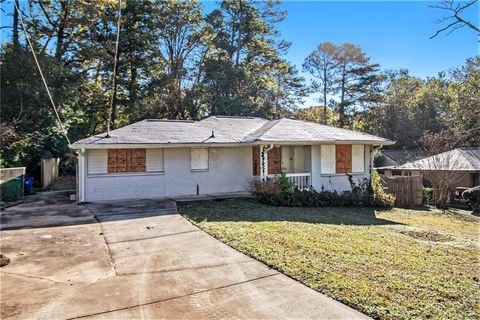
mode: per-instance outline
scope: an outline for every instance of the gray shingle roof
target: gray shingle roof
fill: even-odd
[[[400,165],[404,164],[408,162],[419,160],[426,157],[426,155],[423,151],[416,148],[415,149],[411,148],[413,149],[389,149],[391,150],[383,149],[379,152],[385,156],[389,158],[393,161],[396,162],[396,165]]]
[[[394,143],[386,139],[354,131],[327,126],[305,121],[282,118],[278,120],[269,120],[253,117],[235,117],[213,116],[200,121],[145,120],[111,131],[108,139],[105,133],[92,136],[74,143],[72,147],[87,147],[91,145],[134,144],[225,144],[240,143],[251,144],[259,142],[271,143],[290,142],[303,142],[307,143],[324,142],[359,142],[377,144],[389,144]]]
[[[297,120],[282,118],[283,119],[271,121],[252,134],[247,137],[244,141],[254,141],[277,142],[285,141],[300,142],[329,141],[335,142],[348,141],[357,141],[386,142],[389,140],[364,133],[319,124],[302,120]]]
[[[406,163],[400,166],[394,167],[394,169],[404,170],[437,171],[443,170],[454,171],[480,171],[480,147],[473,147],[469,148],[459,148],[425,158],[415,161]]]

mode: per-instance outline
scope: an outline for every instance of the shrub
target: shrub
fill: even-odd
[[[382,184],[380,176],[376,170],[375,169],[372,173],[372,185],[374,202],[374,206],[378,207],[387,208],[391,208],[394,206],[395,200],[395,196],[391,194],[386,193]]]
[[[390,208],[393,206],[395,198],[391,195],[385,193],[379,181],[380,177],[378,179],[379,187],[374,184],[372,188],[367,180],[358,185],[351,182],[352,187],[352,191],[339,193],[335,191],[326,191],[318,192],[312,189],[297,190],[284,174],[279,179],[270,179],[264,182],[256,180],[251,183],[251,192],[260,202],[271,205],[277,206],[300,207],[340,207],[344,206],[363,207],[375,207]]]
[[[480,213],[480,186],[477,186],[466,190],[462,193],[462,197],[466,200],[469,201],[470,206],[471,206],[474,213]]]
[[[280,177],[279,179],[279,183],[281,192],[290,193],[291,193],[295,190],[295,186],[287,177],[285,172],[282,172]]]
[[[428,188],[424,187],[422,190],[422,196],[424,205],[425,204],[432,204],[433,202],[433,190],[432,188]]]

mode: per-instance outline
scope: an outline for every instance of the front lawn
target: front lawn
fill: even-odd
[[[220,240],[318,291],[326,294],[374,318],[389,319],[469,319],[480,318],[479,243],[480,219],[465,211],[443,212],[432,209],[378,211],[370,208],[292,208],[267,206],[250,199],[178,203],[180,213],[204,230]]]

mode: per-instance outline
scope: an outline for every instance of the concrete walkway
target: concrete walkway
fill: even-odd
[[[73,318],[138,319],[178,318],[188,319],[237,318],[274,319],[361,319],[365,316],[327,297],[312,290],[219,242],[194,226],[177,213],[175,202],[150,200],[92,204],[80,206],[69,203],[56,193],[2,211],[2,228],[11,229],[2,231],[2,252],[12,258],[12,263],[0,269],[2,285],[1,296],[1,318],[69,319]],[[60,224],[46,227],[41,221],[46,219]],[[26,222],[21,225],[22,215]],[[33,214],[37,219],[27,218]],[[70,219],[77,222],[73,226]],[[64,218],[64,224],[59,223]]]

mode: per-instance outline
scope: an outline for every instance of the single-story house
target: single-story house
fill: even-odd
[[[429,186],[429,178],[432,174],[446,172],[450,173],[449,178],[453,183],[451,187],[452,190],[459,187],[464,188],[469,188],[480,185],[480,147],[471,147],[469,148],[459,148],[421,159],[403,164],[404,165],[379,168],[383,170],[388,175],[394,171],[400,172],[401,175],[416,175],[421,174],[424,178],[424,185]]]
[[[299,188],[312,187],[317,190],[350,190],[350,183],[346,173],[350,174],[356,183],[370,177],[372,148],[395,143],[380,137],[305,121],[288,119],[270,120],[254,117],[213,116],[200,121],[164,120],[145,120],[111,131],[109,135],[99,134],[76,142],[69,146],[78,153],[77,178],[77,200],[81,202],[122,199],[169,197],[175,196],[226,193],[247,191],[253,178],[266,179],[284,172]]]

